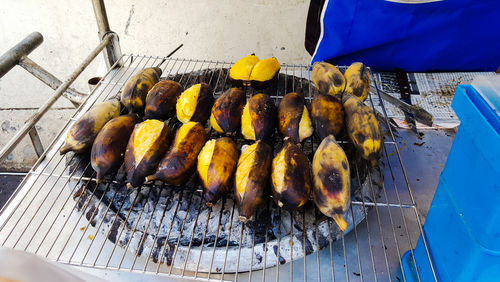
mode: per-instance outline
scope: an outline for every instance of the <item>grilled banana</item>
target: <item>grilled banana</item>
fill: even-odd
[[[356,149],[362,158],[372,162],[372,165],[376,165],[381,154],[382,137],[379,124],[373,111],[370,107],[364,104],[361,100],[350,94],[344,92],[343,99],[343,104],[345,111],[345,119],[347,132]]]
[[[346,71],[344,75],[346,81],[346,85],[345,92],[352,94],[358,98],[363,101],[367,98],[369,92],[370,86],[370,73],[368,68],[362,63],[357,62],[350,65]]]
[[[241,132],[244,138],[248,140],[267,140],[274,132],[276,124],[276,107],[269,95],[260,93],[249,98],[243,110],[243,113],[241,119]]]
[[[314,126],[315,131],[318,136],[321,140],[327,136],[331,134],[338,137],[344,126],[344,108],[343,110],[341,99],[337,96],[335,96],[318,94],[314,96],[311,105],[311,115]]]
[[[333,135],[329,135],[321,142],[314,155],[312,164],[313,182],[313,197],[316,205],[321,212],[325,215],[333,218],[342,231],[345,231],[348,225],[343,216],[350,206],[350,173],[348,160],[342,148],[337,144]]]
[[[134,128],[139,119],[135,113],[121,116],[115,118],[106,123],[97,136],[93,144],[91,152],[91,165],[97,174],[96,178],[96,182],[99,183],[105,175],[118,169],[123,162],[127,143]]]
[[[263,203],[267,188],[272,156],[272,150],[270,146],[262,141],[259,140],[242,151],[242,152],[238,161],[235,177],[235,197],[239,211],[239,218],[242,223],[252,219],[257,208]]]
[[[152,89],[148,93],[146,98],[145,117],[148,119],[158,119],[165,120],[175,115],[175,111],[176,103],[178,98],[184,90],[182,86],[178,83],[174,81],[170,80],[162,80],[154,85]]]
[[[233,86],[250,86],[250,77],[252,70],[259,60],[259,58],[253,54],[251,54],[237,61],[231,68],[229,72],[229,77],[231,82]]]
[[[172,132],[165,122],[157,120],[146,120],[136,126],[129,140],[125,155],[125,166],[127,174],[128,188],[139,186],[143,184],[146,176],[154,173],[161,159],[165,154],[172,140]]]
[[[65,139],[65,143],[60,150],[61,155],[73,150],[76,153],[81,153],[90,148],[99,132],[107,122],[116,117],[119,116],[120,110],[120,102],[117,100],[109,100],[95,105],[78,120],[70,129]]]
[[[161,162],[156,173],[147,177],[147,181],[154,180],[161,180],[169,184],[175,185],[179,185],[187,181],[196,168],[196,164],[198,155],[205,143],[207,135],[202,125],[198,122],[187,122],[179,128],[176,134],[175,139],[173,144]]]
[[[236,132],[239,128],[241,123],[241,116],[243,108],[245,104],[246,97],[245,93],[242,89],[236,88],[231,88],[222,94],[215,102],[212,108],[210,119],[210,122],[213,128],[219,133],[228,133],[228,134]]]
[[[258,61],[254,66],[251,72],[250,76],[251,86],[256,89],[263,89],[270,86],[275,80],[279,72],[280,68],[280,64],[276,58],[272,57],[273,58],[269,58],[262,60]]]
[[[130,78],[126,82],[122,89],[120,99],[122,103],[127,109],[129,113],[137,113],[142,115],[144,111],[145,102],[148,92],[159,80],[162,70],[156,66],[152,68],[147,68],[140,71]]]
[[[344,77],[340,71],[333,65],[325,62],[314,62],[312,69],[312,79],[321,94],[327,95],[328,94],[334,96],[338,94],[342,94],[346,86],[346,82]]]
[[[198,156],[197,170],[202,183],[205,189],[204,198],[208,207],[212,207],[217,202],[219,198],[227,193],[232,187],[232,182],[238,159],[238,151],[234,142],[228,137],[221,137],[223,138],[209,140],[203,147]]]
[[[210,113],[214,100],[210,85],[203,83],[199,83],[201,84],[196,84],[185,90],[178,99],[176,103],[176,111],[178,120],[183,123],[187,123],[188,121],[199,122],[204,125],[210,115]]]
[[[277,59],[273,57],[261,60],[253,54],[251,54],[237,61],[231,68],[229,72],[229,78],[233,86],[251,86],[256,89],[263,89],[271,85],[275,80],[280,69],[280,65]]]
[[[313,131],[312,123],[306,106],[303,97],[299,93],[293,92],[285,95],[279,104],[278,111],[279,131],[282,137],[290,137],[294,142],[299,143],[312,135]]]
[[[309,161],[298,145],[293,142],[291,142],[289,138],[285,138],[284,146],[272,161],[272,167],[271,178],[273,198],[277,205],[287,210],[292,211],[302,206],[308,201],[311,188],[311,173]]]

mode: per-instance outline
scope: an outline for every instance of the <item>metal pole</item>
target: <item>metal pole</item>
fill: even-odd
[[[116,63],[121,57],[121,52],[118,35],[115,32],[111,31],[109,24],[105,7],[103,0],[92,0],[92,3],[97,24],[98,30],[99,39],[102,40],[106,35],[110,34],[114,35],[110,42],[106,48],[105,56],[106,62],[108,69]],[[120,67],[124,64],[119,61],[116,67]]]
[[[9,142],[4,146],[0,152],[0,161],[4,159],[15,147],[19,142],[31,129],[41,118],[44,114],[57,100],[69,87],[74,81],[93,60],[108,44],[113,36],[111,35],[106,35],[96,48],[92,51],[70,76],[64,83],[59,86],[52,97],[35,113],[29,118],[25,124]]]
[[[56,77],[39,65],[27,57],[25,57],[20,60],[18,64],[22,67],[27,71],[50,87],[55,90],[63,83]],[[75,107],[80,106],[78,105],[86,98],[87,94],[80,93],[72,88],[68,88],[63,94],[63,96],[72,102]]]
[[[0,78],[4,76],[8,72],[20,61],[22,57],[26,56],[30,53],[36,48],[43,42],[43,36],[38,32],[33,32],[1,56],[0,57]]]

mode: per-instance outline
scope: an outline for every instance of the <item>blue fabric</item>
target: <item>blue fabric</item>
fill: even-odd
[[[341,65],[348,65],[353,62],[360,61],[377,70],[392,70],[399,68],[409,71],[454,71],[458,70],[469,71],[495,71],[500,63],[500,0],[450,0],[421,4],[405,4],[379,0],[330,0],[327,4],[323,20],[323,34],[312,61],[328,61]]]

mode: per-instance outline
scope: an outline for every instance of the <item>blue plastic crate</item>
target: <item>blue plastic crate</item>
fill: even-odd
[[[423,228],[429,251],[438,280],[443,281],[491,281],[500,280],[500,118],[498,110],[500,106],[500,76],[488,78],[482,77],[473,82],[474,86],[468,85],[458,85],[452,105],[461,122],[437,188]],[[413,253],[407,252],[402,259],[406,279],[410,281],[417,280],[417,270],[420,279],[426,282],[433,279],[429,262],[422,239],[421,237]]]

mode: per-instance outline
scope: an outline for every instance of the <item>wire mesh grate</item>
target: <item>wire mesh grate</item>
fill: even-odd
[[[95,187],[95,175],[87,160],[74,156],[60,156],[58,151],[70,126],[95,103],[117,95],[126,80],[138,70],[159,64],[164,58],[162,79],[174,79],[185,87],[203,80],[212,85],[217,96],[227,88],[229,63],[225,62],[134,55],[123,55],[124,67],[110,70],[50,145],[46,152],[30,171],[0,214],[0,245],[30,252],[55,261],[79,266],[190,278],[222,280],[274,280],[278,281],[301,280],[329,281],[334,280],[405,280],[400,262],[404,252],[415,247],[422,230],[419,216],[395,138],[390,128],[383,144],[384,182],[379,192],[373,186],[375,175],[358,166],[351,172],[362,186],[361,179],[368,179],[368,196],[351,201],[362,212],[361,216],[351,210],[347,218],[352,222],[352,231],[345,235],[335,236],[336,225],[330,218],[305,227],[306,218],[319,216],[317,210],[288,212],[280,210],[269,198],[263,209],[277,211],[275,223],[265,221],[264,234],[258,234],[258,229],[246,224],[236,224],[235,205],[230,196],[220,200],[221,209],[202,211],[201,190],[161,189],[166,186],[145,185],[141,191],[131,190],[124,196],[111,188],[125,179],[119,173]],[[298,91],[305,93],[306,100],[312,99],[315,89],[311,87],[309,67],[283,64],[278,83],[285,86],[272,88],[268,92],[277,104],[285,92]],[[149,198],[158,192],[150,186],[155,186],[163,193],[148,205],[136,206],[141,200],[139,196]],[[303,145],[304,152],[313,153],[319,142],[312,138]],[[387,116],[381,99],[372,99],[371,94],[369,103],[373,106],[375,100],[387,123]],[[109,240],[110,237],[121,239],[124,232],[131,234],[128,240]],[[150,242],[139,230],[150,230]],[[141,252],[130,250],[136,245],[143,247]],[[157,244],[157,248],[144,246],[148,242]],[[89,174],[79,173],[78,166]],[[214,235],[207,230],[214,226]],[[265,267],[254,268],[259,263]]]

